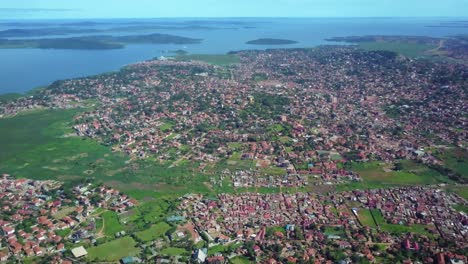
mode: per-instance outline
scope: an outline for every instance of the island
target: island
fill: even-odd
[[[0,48],[6,49],[23,48],[52,49],[66,49],[87,50],[116,49],[123,48],[129,44],[198,44],[203,40],[166,34],[162,34],[154,33],[156,34],[142,35],[114,36],[108,36],[104,35],[100,36],[84,36],[80,37],[58,38],[25,39],[0,39]]]
[[[297,41],[284,39],[266,38],[258,38],[260,39],[253,40],[246,42],[246,44],[255,45],[287,45],[299,43]]]

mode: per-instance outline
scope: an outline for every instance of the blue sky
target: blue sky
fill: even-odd
[[[457,17],[468,16],[468,0],[0,0],[0,19],[21,18],[145,18],[168,17],[411,17],[416,16],[420,17],[429,16]]]

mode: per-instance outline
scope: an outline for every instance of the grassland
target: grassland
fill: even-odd
[[[457,204],[453,206],[454,209],[460,212],[465,212],[463,213],[468,214],[468,207],[467,205]]]
[[[240,59],[237,55],[233,54],[216,55],[202,54],[191,54],[189,55],[177,55],[175,58],[180,61],[201,61],[206,62],[212,64],[223,66],[233,64],[239,63]]]
[[[167,223],[163,222],[156,224],[145,230],[140,232],[135,233],[136,237],[140,240],[144,242],[155,240],[157,238],[161,237],[171,228]]]
[[[365,209],[362,209],[358,211],[359,220],[362,225],[366,226],[375,227],[376,225],[373,218],[371,213],[369,210]]]
[[[445,188],[447,191],[455,193],[468,200],[468,186],[464,185],[459,185],[461,186],[448,186]]]
[[[122,238],[111,241],[98,246],[87,249],[88,253],[87,259],[90,261],[100,261],[115,262],[126,256],[136,256],[140,253],[140,249],[136,247],[136,242],[132,238],[127,236]]]
[[[445,166],[451,170],[461,175],[465,178],[468,178],[468,151],[461,148],[456,147],[452,147],[444,150],[439,150],[437,156],[439,158],[443,161]]]
[[[405,225],[393,224],[387,223],[380,211],[377,209],[371,209],[370,211],[374,217],[375,220],[377,224],[380,228],[380,230],[388,232],[397,234],[406,233],[410,232],[428,236],[433,237],[434,235],[427,231],[425,225],[415,224],[409,225]]]
[[[107,211],[101,214],[102,219],[103,217],[104,234],[107,236],[113,236],[118,232],[123,231],[124,227],[121,224],[116,213],[112,211]]]
[[[452,183],[452,181],[445,176],[441,175],[436,171],[429,168],[424,165],[416,163],[413,161],[406,160],[401,162],[403,168],[399,171],[394,171],[391,166],[391,165],[378,162],[358,163],[352,163],[351,170],[357,173],[362,177],[363,181],[350,183],[337,186],[338,191],[358,189],[363,189],[384,188],[400,186],[426,185],[444,183]]]
[[[379,42],[363,42],[358,44],[359,48],[366,50],[376,51],[377,50],[383,50],[395,52],[403,55],[409,57],[416,57],[427,56],[427,52],[435,48],[434,46],[430,45],[412,43],[392,42],[386,42],[383,41]]]
[[[249,260],[245,257],[235,257],[230,260],[232,262],[230,263],[237,264],[249,264],[253,263],[253,262]]]

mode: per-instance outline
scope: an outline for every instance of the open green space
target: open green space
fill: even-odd
[[[358,211],[359,221],[360,221],[362,225],[366,226],[375,227],[376,225],[372,216],[371,212],[367,209],[361,209],[359,210]]]
[[[160,253],[164,256],[173,256],[188,255],[188,251],[182,248],[169,247],[169,248],[162,249]]]
[[[237,249],[243,245],[240,243],[232,243],[228,245],[222,245],[220,244],[209,248],[208,251],[208,256],[211,256],[218,253],[229,252],[233,252]]]
[[[140,254],[140,249],[136,247],[136,243],[131,237],[127,236],[122,238],[111,241],[98,246],[87,249],[88,253],[87,259],[91,261],[103,261],[114,262],[119,260],[122,258],[129,256],[136,256]]]
[[[63,238],[67,237],[69,234],[70,236],[70,234],[72,230],[69,228],[65,228],[67,229],[57,230],[55,231],[56,235],[61,236]]]
[[[242,256],[238,256],[236,257],[235,257],[230,260],[232,262],[230,263],[237,264],[249,264],[254,263],[247,258]]]
[[[107,211],[103,213],[102,212],[101,216],[103,220],[104,230],[104,234],[107,236],[113,236],[118,232],[123,231],[123,227],[120,222],[116,213],[112,211]]]
[[[354,182],[338,185],[336,189],[340,191],[358,189],[365,189],[384,188],[400,186],[425,185],[444,183],[452,183],[452,181],[445,176],[430,168],[422,164],[419,164],[409,160],[401,161],[401,170],[395,171],[392,165],[378,162],[374,162],[360,163],[354,162],[349,166],[351,170],[359,174],[362,178],[362,182]]]
[[[206,62],[212,64],[224,66],[226,65],[235,64],[240,62],[240,58],[235,54],[219,54],[221,55],[215,54],[190,54],[186,55],[177,55],[175,58],[180,61],[201,61]]]
[[[436,156],[442,160],[447,168],[459,174],[463,177],[468,179],[468,151],[464,149],[456,147],[452,147],[444,150],[438,150]]]
[[[425,53],[432,49],[436,48],[430,45],[413,43],[395,42],[391,42],[379,41],[377,42],[363,42],[358,44],[359,47],[366,50],[376,51],[377,50],[383,50],[395,52],[403,55],[409,57],[418,57],[426,55]]]
[[[468,201],[468,186],[464,185],[460,185],[456,186],[455,185],[451,185],[446,187],[446,190],[450,192],[455,193],[458,195],[459,195],[465,199],[467,199]]]
[[[465,212],[463,213],[468,214],[468,205],[458,204],[457,204],[453,206],[454,209],[460,212]]]
[[[429,236],[427,237],[432,237],[435,236],[428,231],[427,231],[425,225],[417,224],[407,225],[393,224],[387,223],[379,209],[371,209],[372,214],[378,226],[380,226],[380,230],[396,234],[407,233],[409,232]]]
[[[155,240],[157,238],[161,237],[171,228],[167,223],[163,222],[153,225],[149,228],[143,231],[135,233],[135,236],[140,240],[144,242]]]

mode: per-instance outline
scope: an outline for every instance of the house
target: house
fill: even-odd
[[[5,226],[3,227],[2,228],[3,234],[6,236],[13,234],[14,234],[15,230],[15,229],[9,226]]]
[[[3,252],[0,252],[0,262],[5,262],[7,261],[9,257],[7,253]]]
[[[206,260],[207,263],[210,264],[222,264],[226,261],[225,260],[224,256],[211,256],[213,257],[208,257]]]
[[[193,256],[193,260],[197,263],[204,263],[207,257],[207,248],[203,248],[201,249],[197,249],[194,254]]]
[[[120,261],[121,264],[129,264],[138,263],[142,263],[142,260],[136,257],[128,256],[129,257],[122,258]]]

